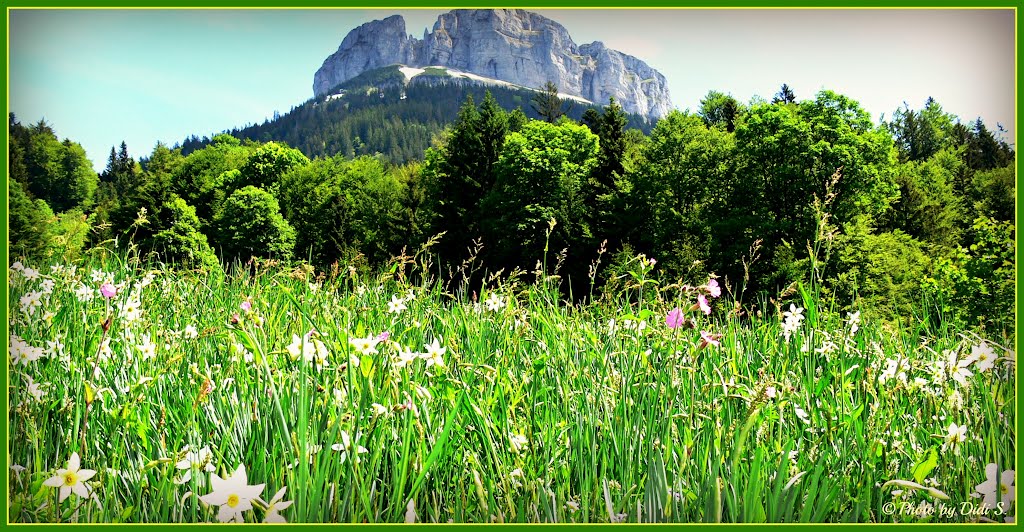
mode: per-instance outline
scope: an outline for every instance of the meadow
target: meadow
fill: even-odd
[[[226,275],[159,270],[120,255],[95,256],[78,264],[14,263],[8,271],[9,354],[8,375],[9,521],[14,522],[789,522],[1011,522],[1015,513],[1016,370],[1012,338],[990,338],[922,318],[909,327],[869,319],[870,309],[836,311],[822,306],[812,286],[758,304],[738,303],[722,280],[710,278],[695,287],[660,280],[656,261],[638,255],[615,287],[575,305],[564,301],[555,279],[536,273],[454,287],[432,281],[421,258],[397,262],[377,273],[258,265]]]

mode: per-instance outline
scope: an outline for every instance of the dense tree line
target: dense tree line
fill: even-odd
[[[528,90],[497,86],[486,87],[436,75],[436,82],[406,84],[388,77],[371,76],[352,79],[337,89],[346,91],[343,96],[334,98],[323,96],[312,99],[276,119],[224,132],[237,138],[263,142],[278,141],[295,148],[310,158],[341,154],[348,158],[366,155],[383,157],[386,161],[397,164],[420,160],[433,139],[456,117],[464,99],[470,94],[479,103],[488,91],[503,109],[521,108],[528,118],[543,118],[541,112],[545,110],[531,104],[536,93]],[[181,142],[182,153],[186,155],[209,144],[212,139],[193,136]],[[559,106],[559,112],[579,121],[586,111],[596,107],[580,104]],[[627,114],[627,126],[649,132],[654,125],[639,115]],[[547,103],[551,109],[564,103],[556,97]],[[397,77],[402,78],[396,67],[392,67]],[[391,72],[388,68],[370,72]]]
[[[772,102],[757,100],[744,104],[718,91],[709,92],[696,113],[672,111],[648,133],[629,127],[630,120],[614,99],[601,109],[582,109],[576,120],[541,91],[525,104],[543,110],[546,120],[531,118],[520,105],[507,112],[498,91],[466,95],[454,118],[412,162],[404,163],[334,147],[312,159],[286,142],[249,140],[222,133],[189,153],[158,144],[147,159],[132,161],[124,145],[111,151],[106,170],[97,177],[78,144],[59,140],[46,123],[25,127],[10,116],[10,220],[12,252],[23,255],[74,254],[100,242],[134,245],[145,256],[181,267],[202,268],[258,257],[309,262],[323,269],[339,263],[379,266],[443,233],[431,248],[437,275],[452,276],[474,255],[489,273],[542,270],[562,276],[564,286],[577,297],[622,272],[636,252],[657,258],[662,275],[692,283],[716,274],[735,297],[754,304],[758,293],[779,294],[801,284],[818,288],[825,302],[887,317],[912,316],[927,308],[944,318],[987,327],[1012,327],[1015,271],[1015,153],[979,120],[964,125],[930,98],[919,111],[904,105],[886,122],[875,124],[857,102],[829,90],[799,101],[785,85]],[[347,103],[339,99],[301,108],[274,123],[286,129],[289,118]],[[595,275],[589,268],[606,249],[605,267]],[[380,114],[382,124],[392,119],[398,133],[403,119]],[[384,114],[386,105],[358,111]]]

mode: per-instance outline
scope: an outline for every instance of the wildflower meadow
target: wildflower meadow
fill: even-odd
[[[900,326],[822,307],[811,286],[750,309],[714,276],[695,287],[660,280],[655,260],[638,255],[616,290],[575,303],[566,302],[551,277],[513,277],[450,288],[432,280],[425,263],[397,262],[375,274],[276,267],[240,268],[228,275],[166,270],[115,255],[96,255],[78,264],[14,262],[8,271],[9,360],[8,373],[9,522],[505,522],[1013,522],[1015,515],[1016,370],[1013,338],[987,337],[927,320]]]

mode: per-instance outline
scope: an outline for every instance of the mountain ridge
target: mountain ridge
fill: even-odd
[[[425,31],[423,39],[417,39],[406,32],[405,19],[399,14],[366,23],[350,31],[343,39],[337,51],[327,57],[315,74],[313,86],[315,97],[327,94],[339,85],[365,71],[395,64],[414,68],[445,67],[526,87],[540,87],[548,81],[554,82],[565,95],[604,105],[613,96],[625,110],[655,120],[665,115],[672,108],[666,80],[662,74],[639,59],[607,47],[601,42],[577,45],[562,25],[541,15],[523,10],[485,9],[479,10],[457,9],[439,16],[430,32]]]

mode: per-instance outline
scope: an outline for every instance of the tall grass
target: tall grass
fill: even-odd
[[[8,364],[10,521],[130,522],[216,521],[219,509],[198,499],[214,490],[212,474],[225,479],[244,464],[249,484],[266,484],[244,520],[263,521],[270,497],[283,486],[292,505],[279,514],[290,522],[648,522],[962,522],[1015,516],[1015,506],[978,514],[963,511],[982,504],[973,494],[986,480],[986,464],[1012,470],[1015,459],[1015,360],[1012,347],[962,331],[885,327],[818,308],[814,290],[796,292],[773,312],[748,316],[730,300],[712,298],[710,315],[690,308],[707,287],[659,286],[653,263],[639,257],[621,291],[579,305],[563,303],[553,283],[491,283],[448,294],[435,282],[410,283],[409,261],[373,276],[346,271],[313,279],[308,270],[244,269],[229,276],[155,271],[114,257],[77,266],[36,264],[10,270],[8,297],[9,333],[47,352],[36,361]],[[44,485],[76,453],[96,475],[86,483],[94,497],[58,499],[58,490]],[[962,383],[952,377],[946,359],[966,360],[984,344],[1000,358],[989,369],[973,359]],[[422,353],[436,340],[444,349],[442,366],[420,357],[399,368],[402,348]],[[179,470],[177,463],[207,445],[213,453],[209,463]],[[786,339],[782,311],[799,309],[805,317]],[[679,307],[688,320],[676,329],[665,324],[667,312]],[[364,353],[350,340],[379,338],[388,336]],[[949,438],[950,423],[967,426],[964,442]],[[138,293],[141,315],[134,319],[123,305]],[[307,355],[318,342],[327,349],[326,365]],[[105,282],[118,286],[117,295],[107,300],[97,290]],[[293,358],[288,348],[297,338],[306,349]],[[702,341],[701,332],[721,336],[718,346]],[[38,291],[39,306],[20,301]],[[156,350],[146,358],[146,334]]]

